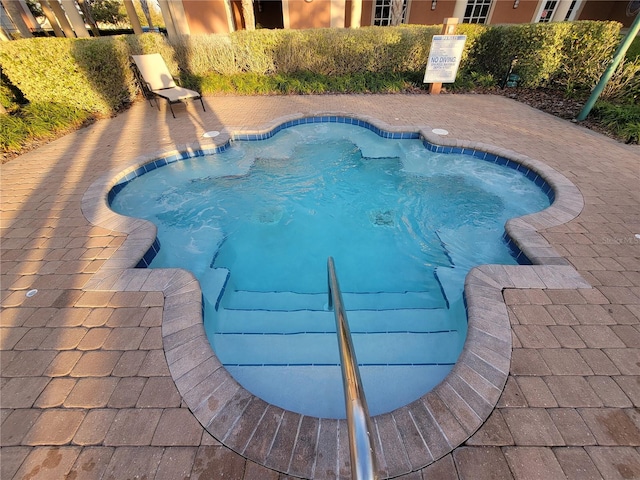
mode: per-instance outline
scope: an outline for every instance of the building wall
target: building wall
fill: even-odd
[[[371,26],[373,23],[373,16],[374,0],[362,0],[362,15],[361,26]]]
[[[437,0],[435,7],[435,10],[432,10],[432,0],[411,0],[411,3],[409,7],[409,17],[406,23],[428,25],[438,25],[443,23],[444,18],[448,18],[452,16],[455,5],[455,0]]]
[[[626,11],[629,0],[620,1],[618,0],[606,0],[602,1],[592,0],[588,0],[585,4],[578,18],[580,20],[612,20],[620,22],[626,27],[630,27],[635,17],[631,17],[627,16]]]
[[[230,32],[224,0],[183,0],[184,10],[192,33],[225,33]],[[331,26],[331,0],[288,0],[282,6],[288,9],[289,28],[295,29],[318,28],[327,28]],[[517,8],[513,8],[514,0],[494,0],[489,18],[489,24],[508,24],[532,22],[543,0],[520,0]],[[586,0],[577,20],[613,20],[621,22],[624,26],[629,27],[634,19],[626,15],[628,0]],[[456,0],[437,0],[435,10],[431,10],[432,0],[410,0],[409,17],[406,23],[414,24],[433,25],[442,24],[444,18],[452,17]],[[372,25],[375,0],[362,0],[362,8],[361,27]],[[240,0],[231,0],[233,22],[238,29],[243,28]],[[352,0],[345,0],[345,27],[351,26],[351,8]]]
[[[224,0],[210,0],[206,1],[198,0],[183,0],[184,11],[188,22],[191,34],[212,33],[229,33],[229,24],[227,18],[226,9]]]
[[[233,26],[234,24],[236,30],[244,29],[244,22],[242,14],[242,9],[241,0],[231,0],[231,13],[233,21]]]
[[[516,0],[494,0],[493,12],[490,18],[490,24],[513,24],[528,23],[532,22],[534,16],[539,8],[540,4],[537,0],[520,0],[517,8],[513,8],[514,2]]]
[[[294,29],[319,28],[327,28],[331,26],[331,0],[312,0],[310,3],[302,0],[289,0],[288,4],[289,10],[289,28]]]

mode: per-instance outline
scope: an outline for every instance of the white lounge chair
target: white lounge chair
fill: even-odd
[[[139,80],[143,86],[145,93],[151,104],[151,98],[154,96],[162,97],[168,102],[171,112],[175,119],[175,115],[171,105],[175,103],[182,102],[188,99],[200,99],[204,111],[206,111],[201,94],[193,90],[186,89],[176,84],[177,78],[173,78],[161,55],[157,54],[135,55],[131,56],[137,68],[137,75]],[[159,105],[156,97],[156,105],[159,110]]]

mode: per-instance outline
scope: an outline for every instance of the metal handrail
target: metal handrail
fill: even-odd
[[[355,353],[344,307],[342,296],[338,282],[333,257],[328,257],[328,275],[329,309],[335,306],[334,310],[341,362],[350,450],[350,458],[352,479],[363,480],[377,480],[377,464],[373,445],[371,421],[360,376]]]

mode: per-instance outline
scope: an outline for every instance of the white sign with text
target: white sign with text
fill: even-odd
[[[432,41],[429,56],[423,83],[451,83],[455,82],[456,77],[466,39],[466,35],[434,35]]]

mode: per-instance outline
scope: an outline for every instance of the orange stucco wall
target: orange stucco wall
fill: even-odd
[[[612,20],[621,22],[626,27],[630,27],[635,17],[630,17],[626,15],[626,10],[629,0],[619,1],[614,0],[596,1],[591,0],[586,2],[579,16],[579,20]]]
[[[374,2],[371,0],[362,0],[362,13],[361,26],[371,26],[372,22],[373,14],[372,14]]]
[[[229,33],[229,27],[226,15],[225,5],[223,0],[211,0],[207,1],[195,0],[183,0],[184,11],[190,28],[191,34],[214,33]]]
[[[242,11],[241,0],[231,0],[231,7],[232,15],[236,31],[245,28],[244,21],[242,15]]]
[[[410,6],[408,23],[412,24],[433,25],[442,24],[444,18],[452,17],[455,5],[455,1],[447,0],[437,0],[435,10],[432,10],[432,0],[412,0]]]
[[[328,28],[331,24],[331,4],[330,0],[314,0],[310,2],[306,2],[302,0],[288,0],[290,28],[294,29],[317,28]]]
[[[224,2],[224,0],[183,0],[184,10],[192,33],[227,33],[229,29]],[[309,2],[302,0],[288,0],[290,28],[295,29],[318,28],[328,28],[331,24],[331,0],[313,0]],[[539,6],[539,0],[520,0],[518,8],[513,8],[514,0],[494,0],[493,12],[490,18],[490,24],[530,23]],[[579,20],[616,20],[628,28],[634,19],[626,15],[627,0],[588,0],[579,16]],[[453,15],[456,0],[437,0],[436,9],[431,11],[432,0],[411,0],[408,23],[428,25],[441,24],[444,19]],[[371,25],[374,0],[362,0],[362,12],[361,23],[362,27]],[[237,28],[243,28],[240,10],[240,0],[232,0],[232,13]],[[351,0],[346,0],[345,11],[345,26],[349,27],[351,23]]]
[[[530,23],[539,6],[538,1],[532,0],[520,0],[518,7],[513,9],[514,0],[497,0],[495,3],[493,13],[490,19],[490,24],[513,24]]]

